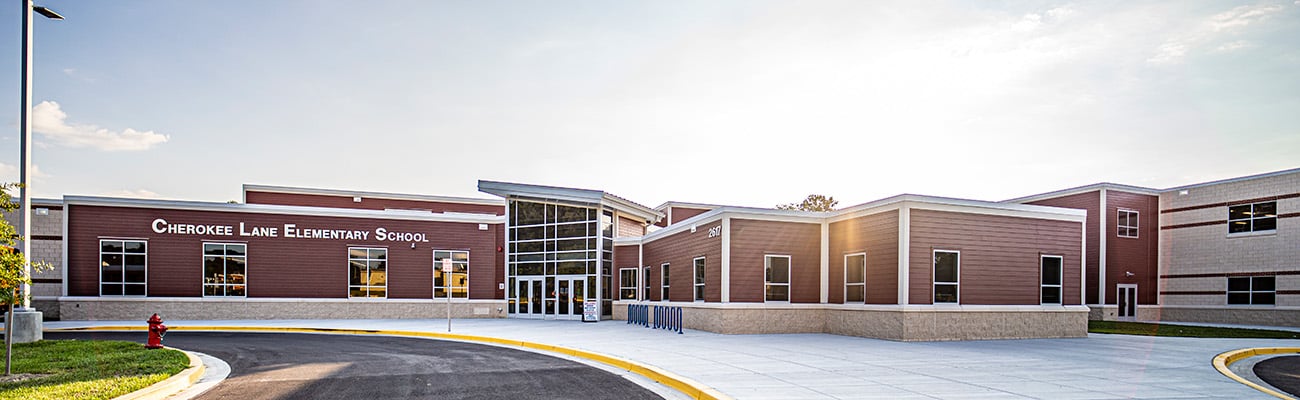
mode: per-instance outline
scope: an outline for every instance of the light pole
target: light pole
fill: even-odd
[[[20,172],[20,202],[18,235],[23,238],[20,245],[21,254],[30,260],[30,235],[31,191],[30,187],[31,139],[32,65],[32,49],[33,11],[53,20],[63,20],[62,16],[50,9],[34,5],[31,0],[19,0],[22,4],[23,32],[22,53],[21,103],[20,140],[21,154],[19,166]],[[30,284],[23,284],[21,290],[20,310],[30,311]],[[29,277],[31,272],[30,262],[24,268],[24,274]]]

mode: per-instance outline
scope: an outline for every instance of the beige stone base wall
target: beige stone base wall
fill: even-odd
[[[1144,316],[1139,313],[1146,321],[1189,322],[1246,325],[1277,326],[1295,327],[1300,326],[1300,309],[1248,308],[1208,307],[1204,308],[1194,307],[1163,307],[1152,310],[1150,316]]]
[[[1159,320],[1161,309],[1159,306],[1149,305],[1139,305],[1137,309],[1137,314],[1135,319],[1122,319],[1118,316],[1119,310],[1117,305],[1090,305],[1089,320],[1110,321],[1130,320],[1143,321],[1152,321]]]
[[[1079,306],[1064,307],[972,306],[935,308],[928,306],[881,306],[868,308],[836,305],[778,305],[774,306],[743,304],[663,303],[683,307],[683,328],[727,334],[822,333],[906,341],[924,341],[1086,337],[1089,309]],[[628,303],[616,302],[614,306],[614,320],[626,320]]]
[[[320,300],[205,299],[185,298],[114,299],[65,297],[59,299],[58,310],[61,320],[145,320],[155,312],[167,320],[303,319],[446,319],[448,303],[432,300],[378,300],[374,301]],[[502,300],[476,300],[451,303],[452,318],[504,318],[506,302]]]
[[[33,308],[43,313],[43,319],[48,321],[53,320],[60,320],[59,308],[57,299],[53,298],[37,298],[33,297],[31,304]]]

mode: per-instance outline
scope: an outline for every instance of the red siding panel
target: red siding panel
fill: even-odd
[[[730,253],[731,275],[730,301],[735,302],[765,302],[765,255],[791,255],[791,303],[820,303],[820,224],[766,221],[732,218],[730,231],[731,249]]]
[[[148,240],[148,296],[198,297],[202,295],[202,242],[248,243],[248,296],[290,298],[347,298],[347,250],[349,246],[384,247],[389,248],[388,289],[390,298],[429,298],[432,294],[432,250],[468,250],[470,254],[470,296],[476,299],[502,298],[496,283],[501,281],[500,255],[496,253],[499,224],[485,230],[479,230],[477,224],[230,212],[68,205],[68,252],[69,294],[75,296],[98,296],[99,238],[135,238]],[[150,228],[156,217],[173,224],[205,224],[232,226],[237,233],[233,236],[158,234]],[[284,224],[295,224],[298,229],[339,229],[369,231],[367,240],[284,238]],[[380,226],[390,231],[424,233],[428,241],[415,244],[377,240],[374,230]],[[240,222],[248,226],[277,227],[279,237],[238,236]]]
[[[483,213],[497,215],[504,215],[505,205],[491,205],[428,201],[394,199],[363,197],[361,202],[354,202],[353,196],[326,195],[251,191],[245,191],[245,203],[250,204],[260,204],[304,206],[359,209],[396,209],[429,210],[436,213],[449,212],[476,213]]]
[[[671,223],[675,224],[708,211],[709,209],[682,207],[671,207]]]
[[[1021,305],[1040,305],[1040,255],[1063,255],[1063,294],[1065,304],[1079,304],[1080,287],[1079,280],[1082,226],[1075,222],[911,209],[911,235],[909,288],[911,304],[932,304],[932,250],[960,250],[959,295],[961,304]]]
[[[1156,304],[1158,296],[1157,288],[1158,272],[1158,196],[1147,195],[1107,190],[1107,207],[1110,211],[1107,215],[1107,250],[1106,261],[1107,267],[1106,304],[1117,304],[1116,284],[1138,284],[1139,304]],[[1139,238],[1118,237],[1117,233],[1118,221],[1118,212],[1120,208],[1139,211]],[[1127,276],[1126,272],[1133,272],[1133,276]]]
[[[616,233],[616,237],[639,237],[644,235],[645,228],[641,222],[631,219],[619,216],[618,229]]]
[[[721,301],[721,251],[722,241],[720,236],[709,238],[708,229],[720,226],[720,220],[698,226],[697,232],[686,230],[643,244],[643,262],[651,267],[650,275],[653,279],[651,300],[661,300],[659,278],[661,274],[661,264],[670,263],[670,301],[693,301],[693,260],[701,256],[705,256],[705,301],[716,302]]]
[[[1098,286],[1100,243],[1098,229],[1100,219],[1100,191],[1093,191],[1071,195],[1025,203],[1028,204],[1061,207],[1066,208],[1083,209],[1087,211],[1086,224],[1087,243],[1085,265],[1085,278],[1087,286],[1086,300],[1088,304],[1098,304],[1097,291]],[[1111,215],[1108,219],[1114,219]]]
[[[846,254],[866,253],[866,304],[898,304],[898,210],[876,214],[837,222],[830,224],[830,234],[829,303],[843,303],[844,291],[844,259]]]

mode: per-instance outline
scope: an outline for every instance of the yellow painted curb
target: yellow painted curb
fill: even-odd
[[[188,357],[189,366],[178,374],[140,390],[117,397],[113,400],[142,400],[163,399],[179,392],[193,385],[205,373],[205,366],[197,356],[190,352],[169,347],[165,348],[180,351]]]
[[[1251,348],[1235,350],[1222,353],[1214,357],[1212,364],[1220,373],[1238,382],[1272,396],[1289,400],[1296,400],[1296,399],[1245,379],[1232,372],[1229,368],[1230,365],[1245,358],[1261,355],[1281,354],[1300,353],[1300,348],[1292,347],[1271,347],[1267,348]]]
[[[230,326],[171,326],[168,331],[222,331],[267,332],[317,333],[340,334],[368,334],[446,339],[464,341],[489,343],[528,348],[567,355],[595,361],[637,374],[682,392],[695,399],[704,400],[730,400],[730,397],[712,388],[690,379],[653,366],[626,359],[589,351],[539,343],[491,337],[448,333],[404,331],[321,328],[263,327]],[[81,328],[49,328],[44,331],[59,332],[88,331],[144,331],[148,328],[144,326],[98,326]]]

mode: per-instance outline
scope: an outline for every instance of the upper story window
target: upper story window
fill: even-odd
[[[705,257],[698,257],[693,260],[694,268],[694,301],[705,301]]]
[[[147,242],[138,240],[100,240],[101,249],[100,294],[108,296],[146,296],[147,266]]]
[[[1117,212],[1117,237],[1134,238],[1139,238],[1139,212],[1134,210],[1120,209]]]
[[[1230,206],[1228,219],[1229,229],[1229,233],[1234,233],[1268,231],[1272,231],[1276,229],[1277,220],[1276,209],[1276,201]]]
[[[765,258],[765,301],[790,301],[790,273],[791,257],[783,255],[767,255]]]
[[[468,251],[452,251],[434,250],[433,280],[434,298],[446,298],[449,290],[453,298],[468,298]],[[452,272],[442,272],[443,259],[451,259]]]
[[[349,297],[369,297],[386,298],[386,290],[387,248],[380,248],[349,247]]]
[[[1275,276],[1257,276],[1251,277],[1247,276],[1245,277],[1228,277],[1228,283],[1227,300],[1229,305],[1274,305],[1276,292],[1275,287]]]
[[[203,248],[204,255],[203,274],[203,296],[246,296],[247,277],[246,272],[246,244],[204,243]]]
[[[960,252],[954,251],[934,250],[933,255],[934,272],[933,270],[934,303],[959,303],[959,284]]]

